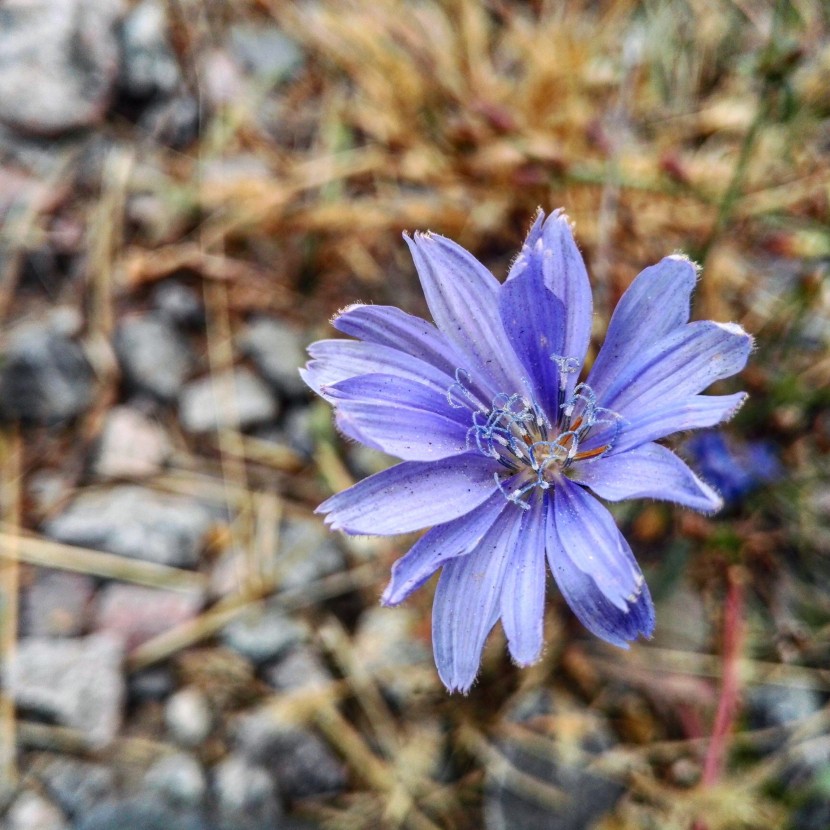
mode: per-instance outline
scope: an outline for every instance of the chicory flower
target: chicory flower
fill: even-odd
[[[592,298],[587,272],[564,213],[539,214],[503,285],[462,247],[431,232],[407,237],[434,324],[390,306],[352,305],[335,317],[332,325],[355,340],[326,340],[313,344],[303,378],[335,408],[337,426],[346,436],[402,459],[400,463],[328,499],[318,508],[331,528],[351,534],[394,535],[431,527],[394,566],[382,603],[396,606],[441,569],[433,606],[433,646],[439,675],[449,690],[467,692],[475,680],[485,639],[500,619],[512,658],[519,666],[533,663],[542,654],[546,561],[565,600],[587,629],[621,648],[654,628],[654,607],[640,568],[602,500],[656,497],[709,513],[721,507],[721,498],[658,440],[678,431],[714,426],[734,415],[746,394],[702,396],[704,388],[743,369],[752,340],[738,325],[688,321],[697,271],[689,260],[675,254],[644,270],[625,292],[610,322],[605,342],[584,380],[579,381],[592,333]]]

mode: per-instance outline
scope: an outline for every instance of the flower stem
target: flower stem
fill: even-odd
[[[744,589],[740,570],[737,566],[729,567],[726,575],[727,589],[723,622],[722,667],[721,689],[710,742],[704,762],[701,786],[710,787],[717,783],[723,770],[728,739],[733,727],[739,704],[740,680],[740,660],[744,634],[743,625]],[[693,824],[693,830],[706,830],[706,823],[699,819]]]

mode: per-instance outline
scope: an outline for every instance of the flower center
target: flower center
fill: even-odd
[[[577,384],[570,398],[564,400],[565,381],[561,385],[558,410],[551,418],[530,394],[514,393],[498,393],[488,408],[468,389],[470,375],[460,368],[456,373],[456,382],[447,391],[448,402],[455,408],[468,408],[472,410],[472,424],[467,433],[467,445],[496,460],[504,469],[503,474],[495,473],[496,482],[506,497],[524,509],[530,509],[523,497],[537,487],[547,490],[566,474],[574,462],[601,457],[614,445],[620,425],[620,415],[598,405],[593,390],[584,383]],[[614,427],[610,438],[601,445],[582,450],[594,428],[601,425]],[[573,358],[557,360],[563,380],[566,372],[574,371]],[[504,481],[515,476],[509,492],[504,486]]]

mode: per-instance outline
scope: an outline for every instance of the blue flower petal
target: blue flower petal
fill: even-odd
[[[508,344],[499,313],[499,283],[471,254],[450,240],[435,234],[415,234],[414,238],[405,237],[411,251],[431,314],[438,328],[467,362],[460,367],[469,373],[475,386],[488,389],[490,399],[501,391],[510,394],[519,391],[523,368]]]
[[[632,450],[575,464],[571,475],[572,479],[588,487],[600,497],[612,501],[634,498],[651,498],[672,501],[703,512],[713,512],[724,506],[721,497],[710,487],[698,478],[686,464],[669,449],[654,443],[648,443]]]
[[[426,320],[406,313],[396,307],[356,304],[346,308],[332,320],[332,325],[341,332],[365,341],[398,350],[428,363],[450,376],[454,377],[456,369],[461,366],[461,359],[450,341]]]
[[[589,280],[582,256],[576,245],[568,218],[562,211],[556,211],[546,220],[543,230],[541,266],[546,285],[563,304],[566,312],[563,357],[572,357],[582,365],[589,345],[592,325],[592,298]],[[570,394],[577,380],[577,372],[567,378],[566,396]]]
[[[384,605],[396,605],[402,602],[429,579],[446,561],[469,553],[475,549],[503,511],[507,509],[516,510],[515,506],[508,502],[500,491],[496,491],[490,498],[460,518],[437,526],[426,532],[402,558],[396,561],[392,567],[390,582],[383,594],[381,601]]]
[[[710,427],[728,420],[734,416],[747,399],[746,392],[723,396],[697,395],[677,400],[671,400],[665,405],[652,408],[645,407],[630,416],[632,420],[624,421],[619,435],[610,454],[617,454],[677,432]],[[586,450],[599,446],[611,439],[613,429],[609,427],[602,433],[597,433],[585,446]]]
[[[326,514],[326,523],[334,530],[341,530],[350,534],[395,535],[450,521],[469,512],[488,498],[497,489],[493,476],[497,466],[492,459],[480,455],[468,454],[434,462],[404,462],[367,478],[323,502],[315,512]]]
[[[647,348],[615,377],[601,399],[601,405],[617,412],[629,420],[633,420],[648,409],[658,408],[698,393],[716,381],[734,375],[744,367],[752,346],[752,339],[739,325],[697,321],[673,330]]]
[[[508,281],[516,277],[526,269],[538,242],[542,239],[543,230],[545,219],[545,213],[541,208],[537,208],[533,223],[527,235],[520,252],[512,264],[507,279]]]
[[[604,596],[621,610],[625,610],[639,593],[643,583],[642,574],[627,543],[620,533],[607,509],[580,486],[566,479],[561,479],[555,486],[552,499],[554,519],[561,544],[575,566],[591,577]]]
[[[521,666],[530,665],[538,660],[542,651],[545,591],[546,583],[545,554],[545,537],[546,498],[538,491],[531,500],[531,509],[524,512],[521,529],[515,541],[505,573],[500,602],[502,624],[508,641],[508,647],[514,661]]]
[[[500,599],[505,570],[522,523],[524,510],[512,509],[503,512],[484,537],[476,550],[469,554],[451,560],[444,565],[435,594],[432,623],[434,655],[439,674],[448,690],[468,692],[478,672],[484,642],[498,619],[500,612]]]
[[[391,375],[370,374],[347,379],[324,390],[336,406],[337,425],[345,434],[371,447],[408,461],[428,461],[465,453],[468,448],[469,410],[451,408],[446,396],[425,385],[412,380]]]
[[[674,255],[665,258],[658,263],[645,269],[637,276],[623,295],[612,316],[605,339],[586,382],[598,397],[602,397],[617,373],[640,356],[646,348],[673,330],[687,323],[690,311],[690,297],[697,279],[697,272],[693,263],[685,257]]]
[[[585,561],[590,559],[594,550],[585,535],[594,535],[588,527],[589,534],[570,536],[577,521],[565,529],[557,520],[556,505],[551,500],[548,510],[546,554],[553,576],[568,605],[583,625],[594,634],[612,644],[624,648],[640,635],[651,637],[655,620],[653,603],[648,589],[626,543],[614,526],[618,539],[609,530],[603,542],[615,550],[615,555],[622,555],[631,560],[631,564],[639,576],[637,589],[629,597],[622,606],[609,598],[605,589],[601,587],[595,576],[585,570]],[[588,523],[590,518],[584,517]]]
[[[522,273],[506,282],[500,294],[500,313],[507,337],[523,364],[537,401],[547,413],[558,413],[560,405],[564,399],[564,391],[560,392],[560,371],[551,356],[562,356],[564,348],[565,322],[565,311],[563,303],[545,286],[539,260],[533,257]]]
[[[326,340],[313,343],[307,348],[312,359],[301,373],[306,383],[316,392],[329,401],[329,396],[325,388],[350,378],[368,374],[388,374],[417,381],[427,385],[444,395],[455,382],[455,378],[429,363],[394,348],[373,343],[344,340]]]

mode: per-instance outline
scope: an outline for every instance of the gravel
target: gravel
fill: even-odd
[[[125,381],[131,390],[151,395],[161,401],[170,403],[176,400],[186,380],[195,368],[195,359],[187,341],[179,331],[164,317],[148,313],[125,318],[118,326],[115,334],[114,345]]]
[[[10,331],[7,348],[0,361],[0,416],[7,419],[19,419],[25,422],[54,424],[82,414],[91,404],[94,387],[92,371],[79,345],[66,333],[48,321],[25,323]]]
[[[202,433],[237,427],[244,429],[263,423],[275,420],[279,412],[277,402],[263,382],[248,369],[241,368],[222,372],[190,382],[181,392],[179,414],[183,428],[190,433]]]
[[[48,536],[61,542],[103,550],[124,556],[176,567],[192,567],[197,564],[204,539],[212,525],[212,517],[202,505],[188,498],[165,495],[133,485],[120,485],[109,489],[84,492],[73,500],[64,511],[44,525],[43,532]]]
[[[101,747],[111,744],[120,726],[125,689],[121,668],[123,653],[120,642],[107,635],[99,634],[81,638],[23,638],[6,669],[8,687],[18,707],[45,716],[62,725],[78,730],[93,747]]]
[[[69,130],[93,126],[101,120],[107,108],[118,70],[118,44],[115,30],[123,12],[123,3],[117,0],[8,0],[3,5],[0,35],[0,121],[23,133],[51,136]]]

